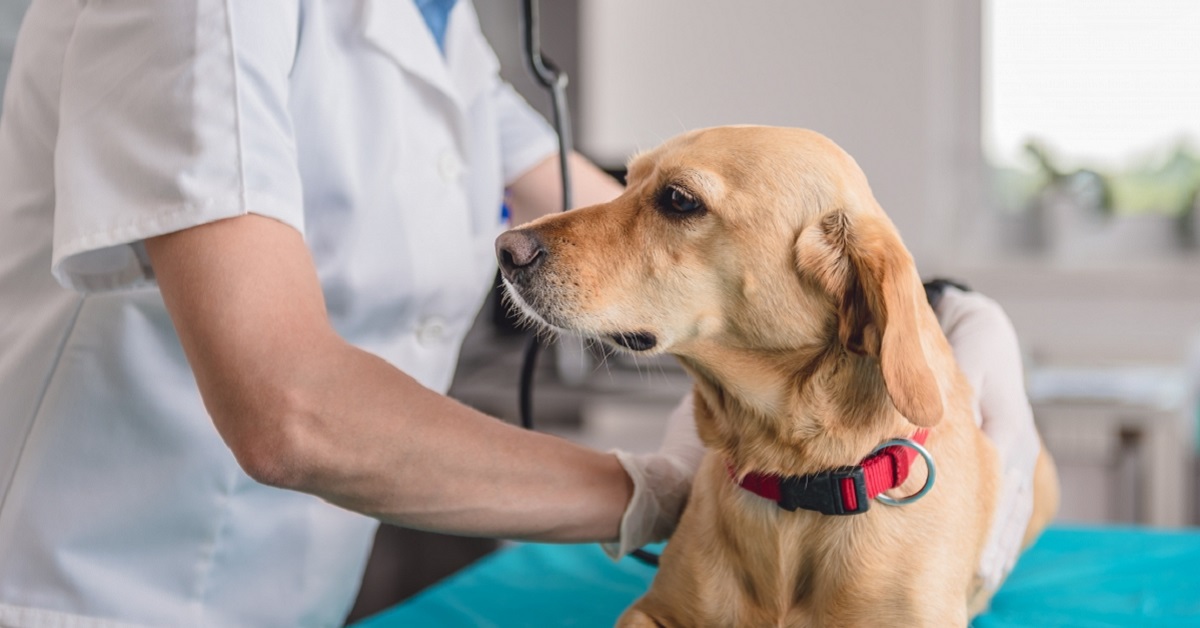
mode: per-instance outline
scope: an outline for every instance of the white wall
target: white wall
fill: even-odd
[[[894,220],[922,267],[933,271],[945,261],[941,242],[953,237],[955,211],[965,203],[978,203],[978,161],[961,157],[979,153],[978,58],[978,1],[925,0],[783,1],[655,0],[582,0],[580,8],[580,99],[577,105],[579,148],[605,164],[622,164],[629,155],[687,129],[724,124],[747,123],[807,127],[826,134],[852,154],[866,172],[878,199]],[[963,45],[964,36],[976,40]]]

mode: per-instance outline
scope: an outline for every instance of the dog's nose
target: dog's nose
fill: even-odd
[[[504,277],[511,282],[515,282],[520,278],[539,267],[545,260],[548,254],[541,240],[535,233],[525,230],[511,230],[500,235],[496,241],[496,250],[498,262]]]

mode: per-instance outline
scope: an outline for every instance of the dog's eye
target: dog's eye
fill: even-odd
[[[682,215],[695,214],[704,211],[704,205],[687,191],[673,185],[669,185],[662,189],[659,198],[659,205],[667,214]]]

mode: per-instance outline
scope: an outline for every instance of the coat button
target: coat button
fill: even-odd
[[[419,344],[426,346],[434,344],[442,340],[446,334],[446,324],[444,320],[435,316],[423,320],[418,326],[416,332],[416,337]]]
[[[457,183],[461,177],[463,172],[463,166],[459,159],[450,151],[446,151],[441,154],[438,161],[438,168],[440,176],[445,183],[452,184]]]

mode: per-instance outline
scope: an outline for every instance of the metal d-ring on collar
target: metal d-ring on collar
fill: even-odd
[[[934,484],[936,476],[936,468],[932,456],[921,444],[909,439],[897,438],[885,442],[877,446],[871,453],[871,456],[888,447],[897,446],[910,448],[918,453],[925,461],[927,469],[927,477],[923,487],[914,494],[897,499],[889,497],[881,493],[876,495],[875,499],[887,505],[894,506],[901,506],[915,502],[927,494]]]

